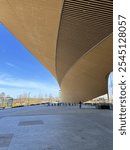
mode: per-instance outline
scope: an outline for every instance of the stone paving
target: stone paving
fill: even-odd
[[[85,108],[79,109],[78,106],[49,106],[51,107],[43,106],[29,106],[31,107],[16,108],[4,110],[0,110],[0,150],[113,150],[113,131],[112,127],[113,111],[111,110],[101,110],[92,108]]]

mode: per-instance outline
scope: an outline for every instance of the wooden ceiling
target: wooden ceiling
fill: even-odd
[[[65,101],[73,101],[88,100],[97,96],[99,96],[107,92],[107,85],[106,76],[112,69],[112,43],[113,21],[113,1],[109,0],[41,0],[0,0],[0,22],[4,24],[24,45],[45,67],[53,74],[60,84],[64,102]]]

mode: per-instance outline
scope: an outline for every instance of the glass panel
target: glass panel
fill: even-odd
[[[109,102],[112,107],[113,103],[113,72],[111,72],[108,77],[108,94]]]

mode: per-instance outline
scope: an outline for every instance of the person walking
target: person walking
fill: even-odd
[[[82,106],[82,102],[80,100],[79,105],[80,110]]]

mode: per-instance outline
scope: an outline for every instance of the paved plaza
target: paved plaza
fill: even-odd
[[[0,150],[113,150],[113,131],[112,126],[113,110],[105,110],[83,107],[85,108],[80,109],[76,106],[48,106],[41,105],[37,106],[33,106],[17,108],[2,110],[0,110]]]

